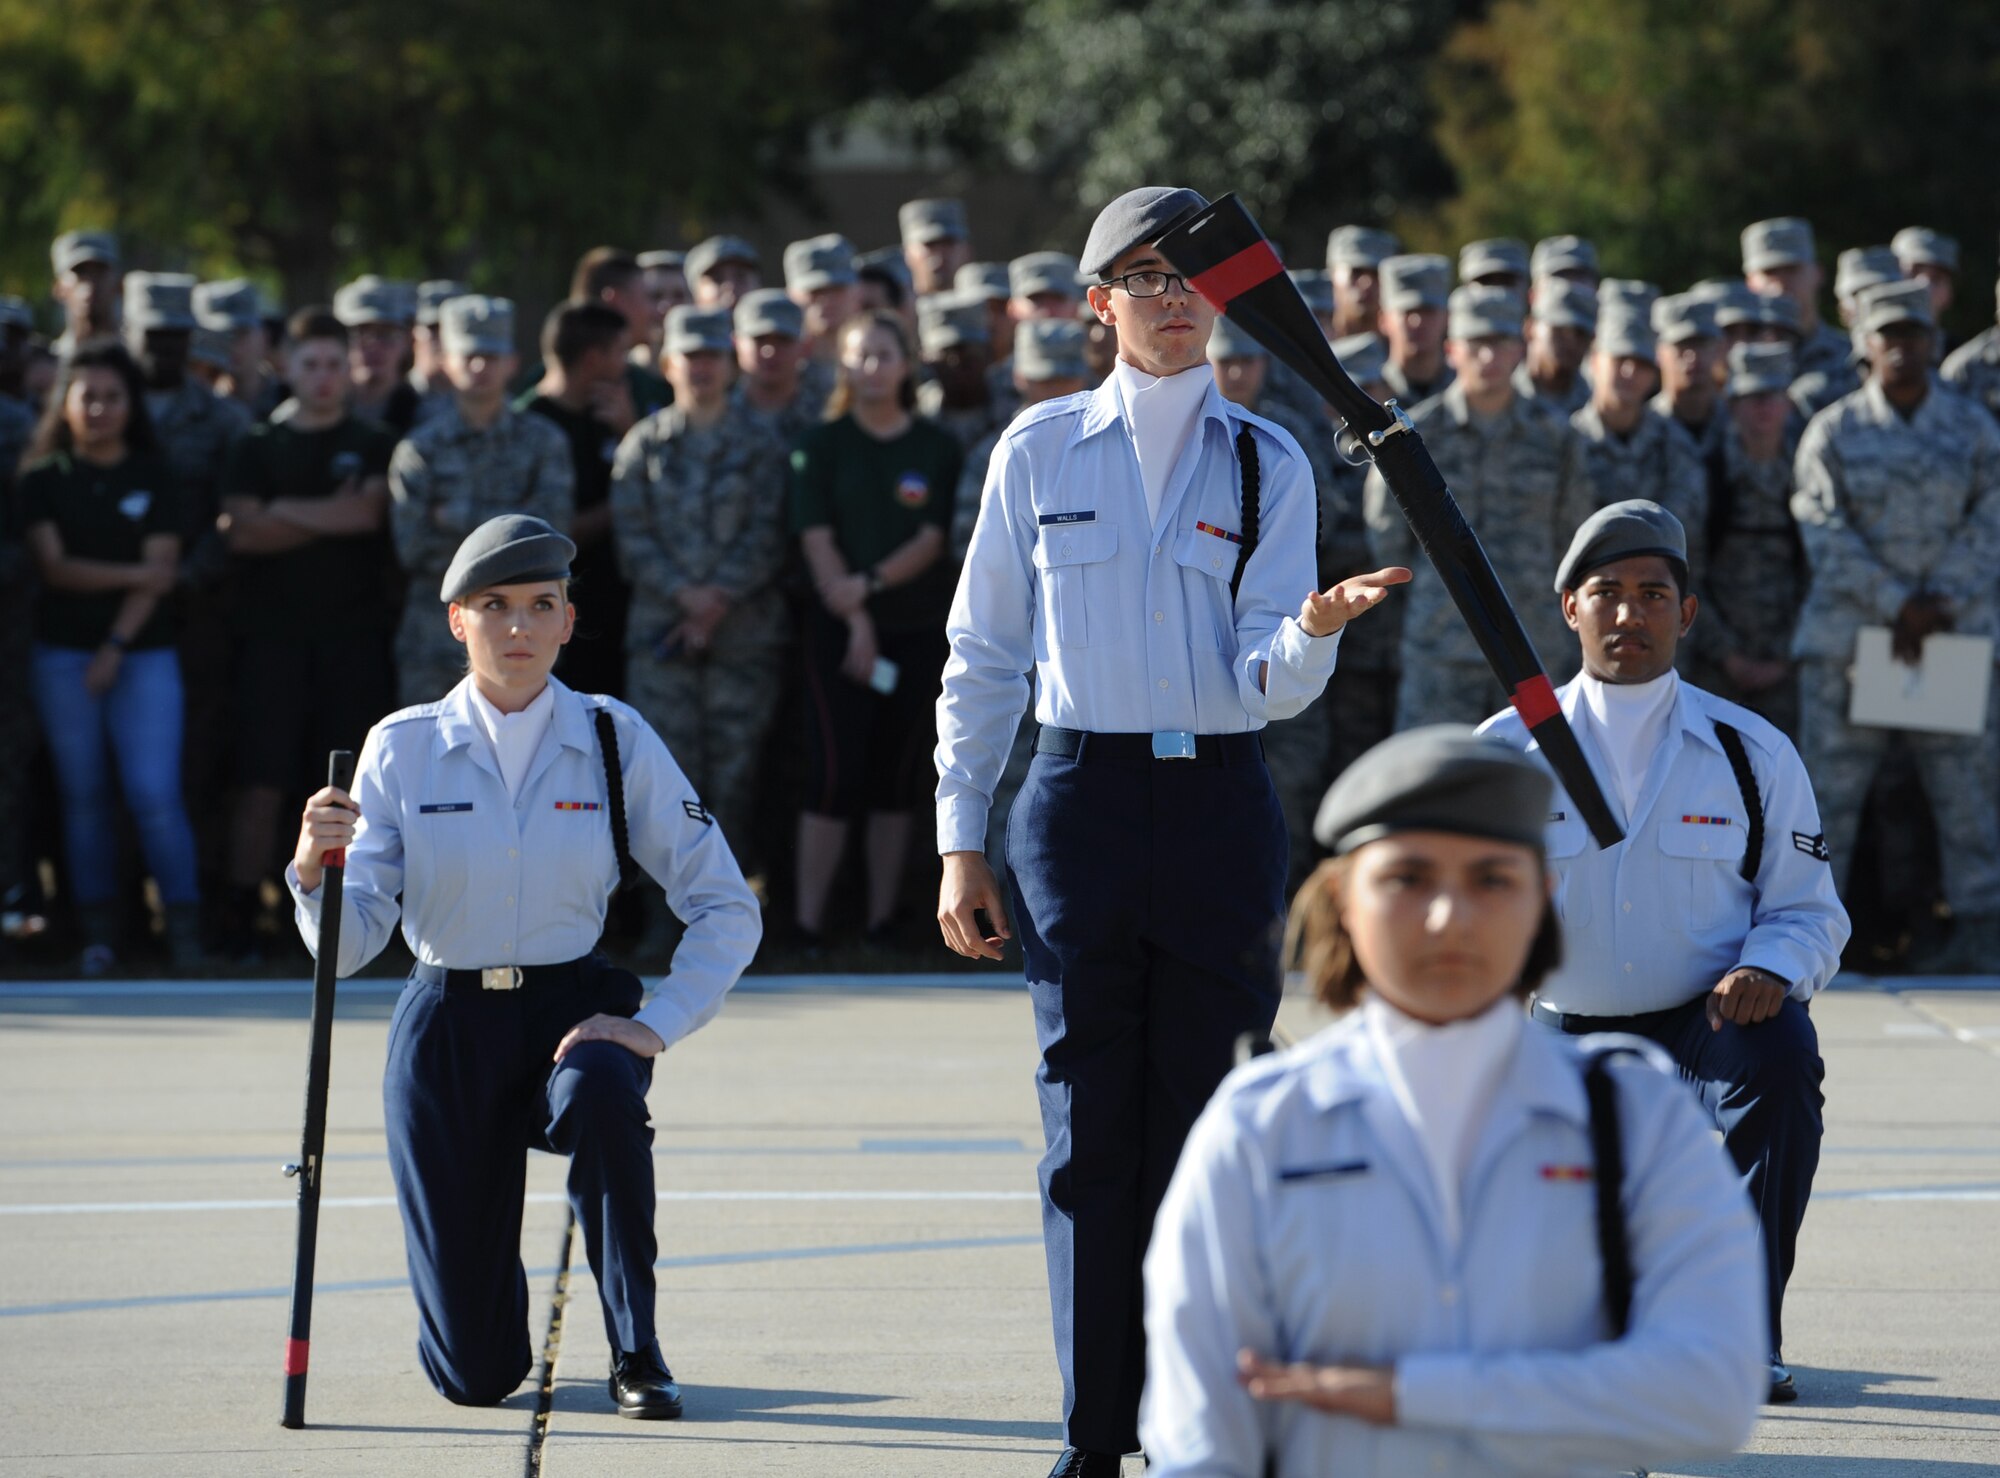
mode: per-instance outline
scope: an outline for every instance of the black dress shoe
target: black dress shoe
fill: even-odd
[[[1119,1478],[1122,1466],[1122,1456],[1066,1447],[1047,1478]]]
[[[619,1415],[630,1418],[659,1420],[679,1418],[683,1412],[680,1388],[654,1349],[636,1353],[620,1353],[615,1356],[609,1382],[609,1391]]]
[[[1787,1366],[1774,1357],[1770,1364],[1770,1385],[1766,1400],[1768,1404],[1783,1404],[1796,1401],[1798,1393],[1793,1376]]]

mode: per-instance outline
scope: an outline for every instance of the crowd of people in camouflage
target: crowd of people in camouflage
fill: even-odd
[[[142,875],[168,963],[186,969],[257,955],[289,814],[329,748],[351,748],[394,707],[436,701],[464,675],[464,655],[431,602],[458,541],[497,513],[532,512],[573,533],[578,628],[557,672],[570,686],[626,697],[660,732],[751,871],[779,881],[798,945],[819,948],[851,821],[865,822],[867,938],[895,940],[912,813],[925,794],[946,611],[998,436],[1018,410],[1101,382],[1116,345],[1088,308],[1075,257],[1053,250],[982,262],[961,201],[923,198],[901,207],[899,245],[864,253],[836,234],[792,242],[772,283],[753,245],[724,234],[682,250],[590,250],[527,356],[512,302],[454,282],[361,278],[285,317],[255,284],[128,269],[110,233],[73,230],[51,252],[60,336],[40,338],[32,304],[0,298],[0,466],[10,477],[0,568],[10,616],[0,662],[0,931],[18,946],[57,917],[72,923],[86,972],[107,971],[130,942]],[[1693,682],[1762,714],[1796,740],[1813,778],[1837,875],[1846,882],[1868,791],[1890,754],[1913,768],[1933,806],[1951,935],[1931,965],[1967,969],[2000,947],[2000,736],[1897,732],[1848,722],[1849,669],[1859,628],[1886,625],[1906,659],[1934,632],[2000,635],[2000,327],[1946,352],[1939,319],[1959,288],[1957,243],[1924,227],[1838,254],[1830,324],[1813,228],[1787,217],[1746,227],[1739,272],[1676,291],[1605,275],[1588,239],[1478,240],[1451,258],[1406,252],[1386,230],[1341,226],[1319,267],[1291,272],[1351,376],[1409,411],[1559,683],[1575,659],[1549,579],[1579,522],[1616,499],[1651,498],[1683,520],[1701,612],[1683,658]],[[1208,349],[1222,393],[1296,439],[1319,483],[1321,585],[1383,565],[1411,565],[1415,582],[1345,640],[1326,700],[1264,736],[1292,832],[1295,879],[1314,863],[1309,817],[1331,779],[1393,729],[1484,719],[1505,699],[1377,474],[1299,377],[1224,317]],[[995,808],[1002,818],[1031,751],[1026,725]],[[673,929],[655,903],[648,940]]]

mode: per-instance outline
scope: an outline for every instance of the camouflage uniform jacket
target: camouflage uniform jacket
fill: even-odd
[[[1956,631],[1968,635],[2000,636],[2000,602],[1996,602],[1995,569],[2000,566],[2000,427],[1976,405],[1958,394],[1933,390],[1906,420],[1873,379],[1812,420],[1798,448],[1792,505],[1811,570],[1811,586],[1793,641],[1793,656],[1846,660],[1861,626],[1892,624],[1907,598],[1922,591],[1948,600]]]
[[[826,404],[834,388],[835,371],[823,361],[809,360],[802,367],[799,381],[792,400],[777,412],[765,412],[751,403],[741,379],[730,390],[731,411],[740,412],[773,433],[788,451],[807,430],[824,422]]]
[[[1595,403],[1588,403],[1570,417],[1571,424],[1583,440],[1586,463],[1600,504],[1637,498],[1652,500],[1676,514],[1695,538],[1703,495],[1703,472],[1697,447],[1687,432],[1672,418],[1644,410],[1630,435],[1622,437],[1609,432]]]
[[[483,432],[467,426],[455,401],[397,444],[390,466],[391,530],[401,565],[417,584],[419,598],[429,600],[430,592],[422,587],[440,581],[464,537],[485,520],[507,513],[527,513],[567,530],[574,513],[574,469],[567,437],[550,419],[505,408]]]
[[[685,409],[676,404],[635,424],[621,443],[613,464],[611,506],[620,565],[633,588],[627,650],[646,653],[683,617],[675,595],[687,586],[716,585],[731,597],[732,608],[715,632],[713,649],[740,650],[781,644],[785,631],[784,606],[773,589],[786,558],[787,447],[752,413],[731,405],[714,426],[691,427]]]
[[[1951,388],[1983,405],[1996,416],[2000,418],[2000,325],[1989,328],[1952,352],[1944,361],[1940,377]]]
[[[1531,640],[1552,672],[1574,664],[1575,640],[1562,620],[1559,601],[1552,590],[1556,568],[1578,525],[1599,505],[1578,437],[1566,420],[1551,414],[1542,404],[1519,398],[1485,426],[1472,413],[1462,388],[1456,385],[1411,413],[1426,446],[1501,578]],[[1442,583],[1423,554],[1378,470],[1370,469],[1365,488],[1365,513],[1377,564],[1410,566],[1401,666],[1406,673],[1421,663],[1446,662],[1484,666],[1482,653]]]
[[[1689,638],[1690,651],[1718,667],[1729,651],[1760,660],[1787,658],[1808,582],[1800,531],[1791,511],[1795,469],[1788,446],[1767,462],[1750,461],[1733,426],[1725,432],[1720,446],[1704,460],[1703,504],[1694,522],[1685,513],[1694,591],[1700,598],[1699,612]]]
[[[1424,401],[1441,394],[1452,385],[1456,377],[1455,370],[1448,362],[1442,363],[1438,378],[1426,386],[1414,386],[1403,368],[1392,358],[1385,362],[1382,377],[1392,396],[1406,412]]]
[[[1558,395],[1537,385],[1532,378],[1525,360],[1514,373],[1513,381],[1516,394],[1526,400],[1534,401],[1566,418],[1571,416],[1588,404],[1594,390],[1586,371],[1579,370],[1568,391]]]
[[[927,419],[933,420],[957,438],[963,450],[970,452],[990,433],[1007,425],[1012,415],[989,401],[983,406],[953,409],[945,407],[942,389],[936,380],[926,380],[917,390],[917,413]]]
[[[253,424],[248,411],[237,402],[219,396],[197,381],[189,380],[173,391],[147,391],[148,408],[165,458],[180,483],[190,519],[190,535],[198,535],[212,525],[216,512],[220,479],[230,445]]]

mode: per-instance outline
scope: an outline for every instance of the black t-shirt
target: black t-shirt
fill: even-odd
[[[936,526],[949,535],[963,455],[957,439],[929,420],[917,418],[902,436],[886,442],[863,431],[850,415],[805,431],[792,454],[791,523],[795,534],[816,526],[831,526],[836,544],[851,570],[865,572],[928,526]],[[868,610],[882,630],[909,630],[944,622],[954,595],[955,573],[948,558],[941,558],[914,581],[869,597]]]
[[[236,621],[241,632],[265,635],[288,633],[302,637],[387,629],[390,608],[382,585],[392,566],[386,518],[380,529],[361,535],[317,536],[297,548],[274,554],[236,556],[233,565]],[[385,477],[396,438],[377,423],[352,416],[321,430],[301,430],[291,421],[257,425],[234,444],[222,479],[221,497],[250,497],[265,505],[280,498],[317,499],[331,497],[348,478]]]
[[[516,409],[545,417],[561,429],[570,448],[575,478],[574,505],[578,513],[605,505],[610,496],[612,464],[620,441],[616,432],[588,411],[573,411],[548,396],[536,394],[521,397],[516,403]],[[612,537],[581,547],[572,564],[578,592],[586,604],[597,598],[597,592],[622,586]]]
[[[105,468],[58,453],[24,469],[17,484],[17,524],[24,532],[43,522],[54,524],[67,557],[123,564],[142,564],[142,545],[150,535],[181,535],[181,495],[164,458],[132,456]],[[45,587],[41,593],[36,623],[36,640],[52,646],[91,650],[103,644],[129,591],[80,592]],[[179,625],[172,596],[167,596],[128,645],[134,649],[160,648],[173,643]]]

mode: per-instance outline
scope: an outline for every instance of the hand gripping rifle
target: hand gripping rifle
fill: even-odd
[[[322,854],[321,917],[316,952],[301,1156],[298,1163],[284,1166],[285,1175],[298,1178],[298,1221],[289,1333],[284,1356],[285,1389],[281,1425],[291,1429],[303,1428],[317,1235],[330,1072],[330,1049],[343,896],[345,851],[339,848]],[[346,792],[352,787],[355,753],[342,750],[329,754],[328,785]]]
[[[1309,307],[1287,275],[1273,246],[1233,192],[1175,225],[1155,243],[1188,284],[1304,378],[1362,442],[1510,699],[1602,847],[1614,846],[1624,836],[1558,704],[1551,682],[1477,537],[1468,525],[1409,417],[1393,402],[1380,405],[1356,385],[1337,361]]]

